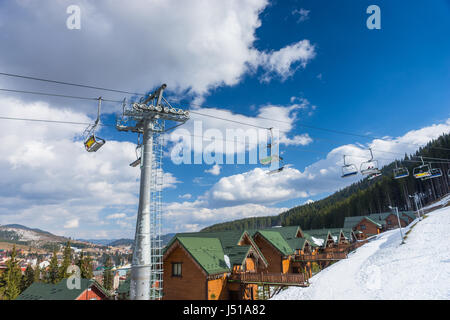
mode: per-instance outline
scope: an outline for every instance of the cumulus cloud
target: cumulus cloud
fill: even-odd
[[[141,92],[145,92],[165,82],[173,93],[201,97],[216,87],[237,85],[246,73],[253,72],[260,68],[266,72],[266,81],[276,75],[283,79],[292,75],[299,65],[303,67],[314,57],[314,46],[305,39],[279,49],[260,51],[253,46],[256,40],[255,31],[262,25],[259,16],[268,4],[267,0],[242,1],[238,0],[184,1],[173,0],[159,1],[130,0],[126,2],[102,0],[95,1],[81,0],[76,2],[81,9],[81,30],[70,30],[66,29],[66,8],[74,2],[66,0],[18,1],[20,0],[0,2],[0,41],[6,49],[0,52],[0,69],[61,80],[98,85]],[[16,79],[8,79],[8,84],[15,83]],[[65,87],[59,87],[58,91],[64,91]],[[30,82],[30,86],[39,85]]]
[[[177,159],[181,162],[186,152],[190,155],[186,158],[192,162],[199,163],[205,163],[210,165],[237,162],[238,158],[234,159],[235,155],[247,157],[247,163],[252,160],[256,163],[267,151],[267,141],[270,136],[269,132],[266,128],[273,128],[277,144],[306,146],[314,141],[307,133],[292,135],[288,134],[294,128],[295,122],[299,117],[298,113],[311,107],[307,99],[303,99],[299,102],[285,106],[268,104],[259,107],[256,116],[248,116],[234,113],[228,110],[211,108],[200,108],[193,111],[190,121],[181,128],[174,130],[169,136],[167,140],[171,142],[169,153],[173,159]],[[207,159],[201,155],[215,154]],[[222,121],[223,117],[231,121]],[[209,114],[212,118],[203,116]],[[251,125],[249,126],[243,125],[243,123]]]
[[[164,208],[166,225],[166,232],[176,232],[197,231],[212,224],[238,219],[261,216],[275,215],[286,210],[287,208],[268,207],[260,204],[250,204],[233,206],[218,208],[207,208],[202,200],[197,200],[192,202],[172,203],[165,204]],[[170,222],[172,221],[176,221],[176,223]]]
[[[209,173],[216,176],[220,174],[221,170],[221,166],[217,164],[214,165],[214,166],[207,170],[204,171],[207,173]]]
[[[330,151],[326,157],[306,167],[303,171],[290,167],[285,168],[282,172],[274,175],[267,175],[267,170],[256,168],[247,172],[222,178],[207,191],[202,198],[205,202],[205,206],[212,207],[223,207],[239,205],[246,203],[272,205],[287,200],[299,198],[305,198],[335,191],[361,179],[361,175],[356,176],[345,179],[341,178],[341,168],[343,164],[343,155],[347,155],[347,162],[351,162],[359,168],[362,162],[366,161],[371,157],[367,147],[372,147],[375,158],[378,162],[380,168],[396,159],[401,159],[405,153],[414,153],[418,147],[441,135],[450,131],[450,118],[445,123],[437,124],[408,132],[402,136],[394,138],[386,138],[385,140],[375,139],[366,146],[349,144],[337,147]]]
[[[139,180],[140,172],[138,168],[132,168],[128,164],[135,160],[135,147],[134,143],[109,140],[97,153],[86,153],[80,136],[85,126],[74,125],[41,123],[9,120],[3,121],[0,130],[0,217],[1,223],[15,223],[25,220],[27,225],[43,228],[60,235],[65,235],[76,230],[78,235],[92,235],[102,225],[106,223],[103,218],[107,213],[120,212],[109,216],[110,219],[134,215],[138,201]],[[0,98],[2,109],[2,116],[11,117],[21,117],[56,120],[68,120],[85,123],[93,121],[84,114],[60,107],[52,107],[42,102],[25,103],[20,100],[8,98]],[[164,188],[173,188],[178,181],[171,173],[164,172]]]

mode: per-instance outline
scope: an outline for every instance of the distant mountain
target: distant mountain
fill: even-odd
[[[110,244],[112,242],[117,240],[115,239],[77,239],[78,241],[87,242],[97,245],[106,246]]]
[[[0,226],[0,241],[16,242],[20,243],[51,242],[64,242],[68,240],[67,238],[55,235],[49,232],[34,228],[30,228],[19,224],[10,224],[6,225]]]
[[[129,246],[133,245],[134,241],[135,240],[129,239],[121,238],[123,239],[118,239],[110,242],[110,243],[107,244],[110,246]]]

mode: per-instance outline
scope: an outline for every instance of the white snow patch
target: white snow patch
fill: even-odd
[[[291,287],[277,295],[274,299],[296,300],[315,299],[366,299],[370,300],[387,299],[439,299],[446,300],[450,299],[450,208],[446,207],[429,213],[428,217],[419,222],[417,219],[407,227],[402,229],[405,235],[412,225],[416,224],[409,234],[404,245],[400,245],[400,236],[399,229],[388,231],[376,236],[374,240],[364,245],[349,255],[348,259],[342,260],[321,271],[310,279],[310,286],[306,288]]]
[[[322,246],[324,244],[324,240],[322,239],[317,238],[313,237],[311,237],[315,244],[319,246]]]

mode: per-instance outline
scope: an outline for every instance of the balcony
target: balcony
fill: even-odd
[[[344,252],[323,252],[325,253],[320,253],[312,255],[312,254],[297,255],[294,257],[294,261],[306,262],[327,261],[333,261],[345,259],[347,258],[347,254]]]
[[[292,273],[285,274],[277,273],[239,273],[237,274],[232,274],[229,279],[232,281],[237,281],[243,283],[251,284],[282,285],[306,287],[309,285],[307,280],[304,274],[298,273],[300,274]]]

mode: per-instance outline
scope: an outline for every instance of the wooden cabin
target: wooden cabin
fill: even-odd
[[[80,279],[80,287],[71,289],[67,285],[67,279],[63,279],[59,283],[55,284],[38,282],[34,283],[20,294],[16,300],[109,300],[111,297],[111,293],[94,280],[86,279]]]
[[[284,274],[289,273],[300,273],[298,266],[294,267],[292,266],[292,262],[294,255],[305,254],[311,254],[311,247],[308,241],[305,239],[301,230],[298,226],[294,227],[280,227],[255,231],[253,235],[253,239],[263,254],[269,262],[268,272],[275,273],[280,273]]]
[[[360,233],[359,239],[364,238],[378,234],[383,231],[383,220],[376,221],[371,218],[367,216],[355,216],[351,217],[346,217],[344,223],[344,228],[351,228],[354,232],[359,231]]]
[[[252,239],[246,231],[230,231],[226,232],[214,232],[184,233],[175,235],[165,249],[163,258],[164,278],[164,300],[226,300],[230,299],[253,300],[257,298],[257,286],[253,284],[243,284],[239,281],[241,274],[262,272],[267,269],[268,263]]]

